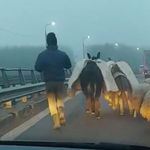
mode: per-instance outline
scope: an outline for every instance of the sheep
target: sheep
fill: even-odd
[[[131,104],[134,111],[134,117],[136,117],[136,113],[140,111],[140,108],[143,101],[143,97],[144,98],[146,93],[150,90],[150,85],[146,83],[141,83],[143,84],[139,84],[133,91],[131,100]]]
[[[150,90],[149,90],[144,97],[142,105],[140,109],[140,114],[141,114],[143,118],[147,119],[147,120],[150,124]]]
[[[144,80],[144,83],[150,84],[150,78],[148,78]]]

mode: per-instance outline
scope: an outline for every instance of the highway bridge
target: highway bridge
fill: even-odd
[[[7,112],[10,116],[6,119],[5,117],[1,118],[0,123],[0,132],[1,140],[36,141],[69,142],[92,142],[96,143],[103,142],[115,143],[124,144],[150,146],[150,127],[146,120],[141,117],[140,114],[134,119],[129,113],[126,109],[124,116],[119,116],[119,110],[113,110],[108,106],[108,102],[101,97],[100,101],[101,105],[101,117],[99,121],[91,114],[87,115],[85,112],[85,99],[84,95],[80,92],[77,93],[74,99],[65,99],[65,106],[66,126],[64,126],[58,130],[53,130],[53,126],[52,119],[49,114],[48,106],[46,98],[44,91],[44,85],[41,79],[39,77],[39,81],[35,83],[15,87],[17,90],[12,91],[10,87],[1,90],[0,97],[2,97],[3,102],[1,105],[1,112]],[[6,104],[10,100],[14,102],[10,109]],[[138,80],[142,83],[144,79],[141,75],[137,75]],[[7,94],[5,93],[9,93],[8,96],[3,96]],[[18,90],[22,88],[24,90]],[[15,95],[13,94],[15,91]],[[66,83],[67,85],[67,78]]]

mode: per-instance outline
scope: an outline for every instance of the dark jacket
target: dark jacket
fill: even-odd
[[[71,68],[72,66],[69,58],[67,54],[66,53],[59,50],[58,50],[57,46],[49,46],[47,49],[39,54],[35,64],[35,70],[39,72],[43,72],[45,82],[54,81],[65,81],[65,75],[64,68],[67,69]]]

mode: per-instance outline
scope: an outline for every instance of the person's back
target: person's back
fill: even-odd
[[[57,46],[51,46],[49,47],[48,48],[48,49],[39,54],[40,59],[44,60],[43,61],[43,65],[42,66],[38,65],[38,61],[36,64],[35,69],[40,72],[42,71],[44,75],[44,78],[45,82],[54,81],[64,81],[65,79],[65,75],[64,68],[67,69],[71,68],[71,64],[69,59],[67,55],[63,52],[57,49]]]
[[[47,36],[47,49],[41,53],[39,55],[36,61],[35,66],[36,71],[41,72],[43,73],[45,82],[46,82],[46,90],[48,97],[48,102],[51,116],[53,117],[54,125],[54,129],[56,129],[60,127],[60,124],[63,125],[65,124],[65,117],[63,111],[64,105],[63,101],[64,95],[64,87],[65,75],[64,68],[67,69],[71,68],[71,62],[67,54],[66,53],[59,50],[58,49],[57,44],[57,40],[54,33],[49,33]]]
[[[56,36],[52,34],[54,33],[49,33],[47,37],[47,41],[48,45],[46,50],[39,54],[38,58],[36,62],[35,67],[36,71],[41,72],[43,72],[44,76],[44,78],[45,82],[54,81],[65,81],[65,75],[64,68],[67,69],[71,68],[71,63],[69,58],[66,53],[59,50],[58,51],[57,43],[57,39],[55,40],[52,39]]]

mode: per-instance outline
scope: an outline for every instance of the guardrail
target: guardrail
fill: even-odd
[[[26,103],[28,98],[27,98],[28,96],[37,97],[40,95],[38,94],[44,94],[45,92],[45,84],[42,79],[42,75],[40,74],[39,74],[32,69],[24,68],[5,68],[0,68],[2,75],[2,76],[0,79],[0,83],[3,88],[3,89],[0,90],[0,106],[3,107],[8,108],[12,108],[12,105],[14,105],[19,102],[22,101],[22,103]],[[71,75],[72,71],[72,69],[68,69],[70,70],[65,70],[66,77],[65,84],[67,85],[68,80]],[[9,75],[9,76],[5,73],[8,71],[13,71],[18,72],[19,76],[15,75]],[[23,85],[22,86],[9,88],[12,84],[14,86],[17,84]],[[30,76],[29,74],[24,75],[23,73],[24,71],[26,72],[30,72]],[[33,84],[28,84],[26,83],[31,83]],[[18,101],[17,99],[19,98],[20,100]]]
[[[27,98],[28,96],[37,97],[42,94],[46,95],[45,94],[45,83],[43,82],[39,83],[38,83],[31,85],[27,85],[17,88],[16,87],[10,90],[11,89],[3,89],[0,93],[0,103],[1,107],[10,108],[12,108],[12,105],[14,105],[19,102],[22,101],[22,103],[26,103],[28,98]],[[67,83],[69,78],[66,78],[65,83],[66,87],[67,85]],[[21,100],[19,101],[16,99],[21,98]]]
[[[39,73],[32,69],[26,68],[0,68],[0,87],[3,88],[8,88],[12,86],[15,87],[13,86],[20,85],[25,85],[29,83],[36,84],[34,83],[39,83],[43,81],[43,77],[42,74]],[[70,76],[72,71],[72,69],[67,70],[65,69],[66,78]]]

